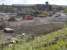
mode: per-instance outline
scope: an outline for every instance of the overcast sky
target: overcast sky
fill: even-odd
[[[11,4],[43,4],[47,1],[51,4],[62,5],[67,5],[67,0],[4,0],[0,0],[0,4],[2,4],[2,3],[10,5]]]

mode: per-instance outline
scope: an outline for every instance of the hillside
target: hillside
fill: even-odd
[[[12,44],[14,45],[11,47],[7,47],[3,48],[3,50],[67,50],[67,28],[63,28],[63,29],[50,33],[46,35],[42,35],[38,37],[34,37],[36,38],[32,41],[28,41],[30,42],[25,41],[24,39],[19,41],[19,43]],[[1,50],[2,50],[2,48],[0,48]]]

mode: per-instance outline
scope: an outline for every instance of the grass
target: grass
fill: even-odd
[[[67,8],[65,8],[64,11],[64,13],[67,13]]]
[[[14,44],[13,47],[6,47],[0,50],[67,50],[67,28],[63,28],[63,29],[50,33],[46,35],[42,35],[38,37],[34,37],[36,38],[34,40],[29,42],[23,41],[21,41],[21,43]]]

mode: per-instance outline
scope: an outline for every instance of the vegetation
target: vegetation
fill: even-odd
[[[27,42],[29,41],[25,41],[25,39],[22,40],[21,38],[20,41],[17,43],[13,44],[13,46],[11,47],[7,47],[9,46],[2,48],[0,48],[2,50],[67,50],[67,28],[63,28],[63,29],[50,33],[46,35],[42,35],[38,37],[34,37],[36,38],[32,41]]]
[[[67,13],[67,8],[65,8],[64,11],[64,13]]]

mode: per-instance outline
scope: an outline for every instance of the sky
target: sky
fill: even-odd
[[[67,5],[67,0],[0,0],[0,4],[4,3],[5,4],[9,5],[14,4],[45,4],[46,1],[50,2],[48,3],[50,4],[63,5]]]

